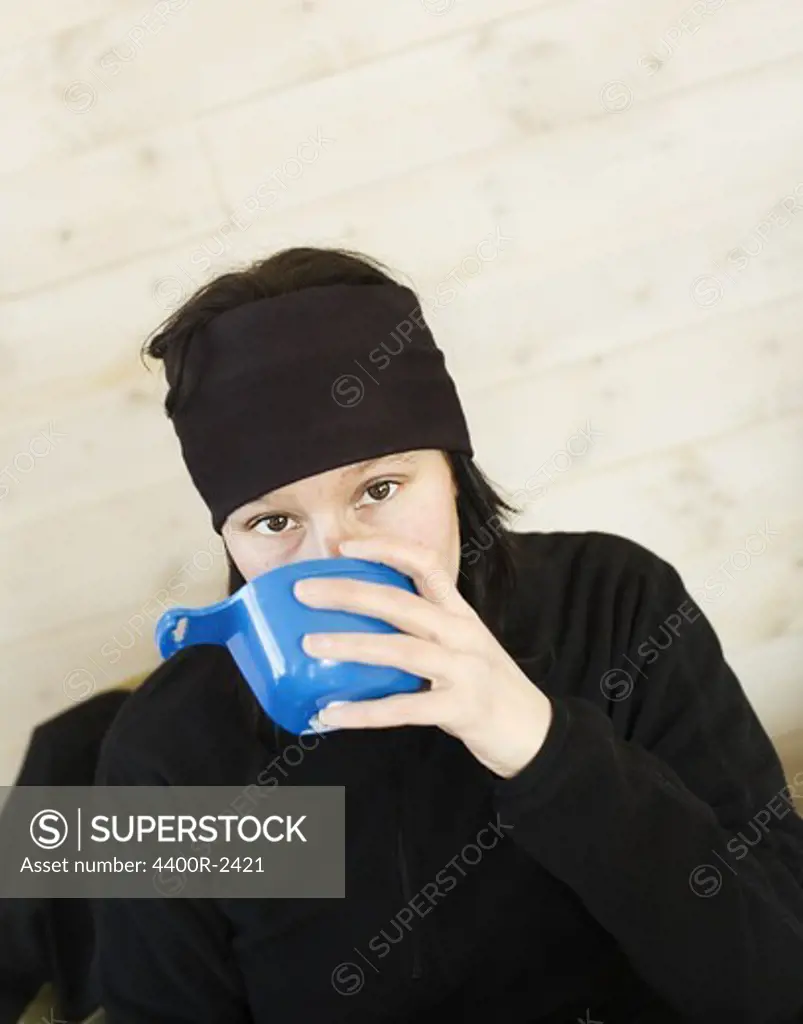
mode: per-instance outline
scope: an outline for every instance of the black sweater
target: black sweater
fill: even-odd
[[[521,534],[520,574],[504,644],[527,675],[551,698],[555,715],[542,748],[514,778],[503,780],[478,763],[461,743],[435,727],[331,731],[302,751],[297,738],[276,727],[253,731],[241,700],[244,683],[226,647],[195,647],[169,658],[127,701],[104,740],[96,782],[111,785],[344,785],[346,789],[346,899],[108,899],[95,902],[101,993],[109,1024],[284,1024],[297,1021],[506,1021],[686,1021],[771,1024],[803,1020],[803,821],[792,808],[793,790],[803,791],[803,777],[786,780],[774,749],[723,654],[715,632],[671,565],[636,542],[609,533]]]
[[[0,1024],[14,1024],[45,983],[51,983],[53,1002],[51,1016],[53,1020],[79,1021],[87,1017],[97,1008],[99,999],[97,980],[93,967],[94,929],[90,903],[84,899],[14,898],[0,898]],[[101,744],[112,720],[128,697],[127,690],[111,690],[97,693],[68,707],[39,724],[32,730],[14,786],[88,786],[93,784]],[[8,803],[0,813],[0,830],[6,827]]]

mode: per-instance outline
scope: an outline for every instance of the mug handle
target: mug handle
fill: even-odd
[[[179,650],[195,644],[225,644],[225,640],[221,639],[221,620],[226,618],[227,601],[207,608],[176,607],[167,610],[158,621],[155,632],[155,642],[162,656],[166,660]]]

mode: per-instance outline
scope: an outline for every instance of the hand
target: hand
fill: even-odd
[[[503,779],[517,774],[541,749],[553,715],[549,698],[524,674],[461,594],[432,551],[421,545],[392,538],[375,538],[342,543],[341,554],[386,563],[412,578],[416,594],[397,587],[346,578],[316,577],[298,581],[293,590],[299,600],[316,607],[338,608],[383,619],[402,632],[390,634],[360,633],[305,633],[302,646],[312,656],[395,667],[430,681],[430,689],[331,706],[318,713],[321,724],[349,728],[381,728],[408,725],[434,725],[461,740],[476,759]]]

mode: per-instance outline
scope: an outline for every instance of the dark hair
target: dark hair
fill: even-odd
[[[220,276],[205,284],[169,315],[144,344],[140,355],[162,360],[168,348],[178,374],[165,399],[165,412],[171,416],[181,395],[181,372],[186,352],[197,332],[218,314],[263,297],[276,296],[307,287],[338,283],[373,284],[399,279],[379,260],[344,248],[292,247]],[[519,511],[502,497],[475,462],[464,453],[446,452],[456,485],[461,554],[458,589],[497,638],[501,640],[516,574],[516,535],[506,525],[507,516]],[[229,595],[246,583],[227,550]],[[250,702],[256,719],[263,717],[254,697]]]

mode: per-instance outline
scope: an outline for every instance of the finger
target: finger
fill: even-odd
[[[315,577],[295,582],[294,592],[300,601],[315,607],[332,607],[381,619],[403,632],[422,638],[436,641],[455,650],[466,650],[477,646],[478,640],[475,621],[457,617],[442,607],[431,603],[417,593],[413,593],[395,586],[341,577]]]
[[[341,549],[344,555],[382,562],[411,577],[419,593],[427,600],[440,605],[448,612],[463,615],[470,613],[472,609],[460,594],[449,570],[432,550],[417,542],[383,535],[375,537],[343,542]]]
[[[393,667],[431,681],[433,685],[449,683],[469,671],[468,656],[447,649],[435,643],[404,634],[344,633],[309,633],[302,636],[302,644],[306,652],[315,657]]]
[[[445,692],[432,690],[411,694],[397,694],[374,700],[365,700],[350,702],[322,709],[318,716],[322,724],[348,728],[385,728],[406,725],[440,725],[449,721],[450,702]]]

